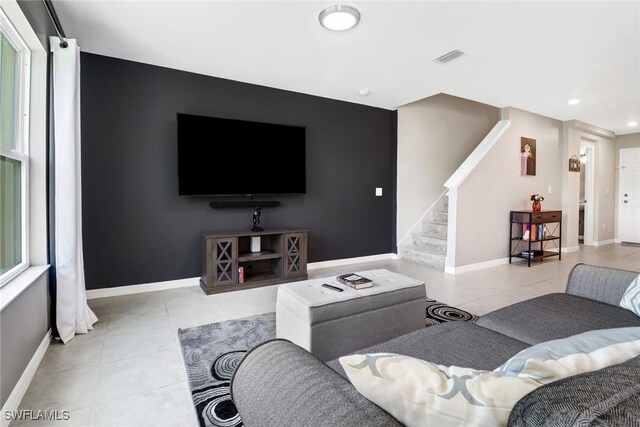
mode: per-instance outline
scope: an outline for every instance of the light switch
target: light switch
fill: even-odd
[[[382,196],[383,192],[383,189],[381,187],[377,187],[375,190],[375,195],[378,196]]]
[[[551,194],[552,192],[552,188],[549,184],[548,189],[548,194]]]

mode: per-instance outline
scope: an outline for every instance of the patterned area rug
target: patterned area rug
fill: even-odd
[[[452,321],[456,321],[475,322],[478,318],[478,316],[469,313],[463,310],[444,304],[432,299],[427,298],[426,319],[426,327],[442,323]]]
[[[275,337],[275,313],[266,313],[245,318],[232,320],[179,330],[179,336],[190,387],[200,426],[231,427],[242,426],[242,421],[229,395],[230,380],[235,369],[247,350],[260,343]],[[431,326],[439,323],[451,321],[475,321],[478,317],[464,311],[427,298],[426,326]]]

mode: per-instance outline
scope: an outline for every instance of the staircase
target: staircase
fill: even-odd
[[[412,234],[412,243],[400,246],[400,254],[403,259],[442,270],[444,270],[447,249],[448,207],[448,197],[444,196],[433,211],[433,220],[423,220],[421,232]]]

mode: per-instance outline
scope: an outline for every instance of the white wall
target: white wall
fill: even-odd
[[[439,94],[398,108],[397,201],[397,234],[398,242],[422,216],[444,190],[443,186],[446,181],[500,119],[500,110],[495,107],[444,94]]]
[[[561,160],[562,122],[513,108],[504,108],[502,118],[511,120],[511,125],[481,162],[460,186],[457,192],[457,216],[456,251],[453,266],[458,267],[505,258],[508,254],[509,222],[509,211],[514,210],[531,210],[530,194],[541,193],[545,198],[543,210],[561,210],[562,181],[561,172]],[[521,137],[536,139],[536,176],[520,176],[520,141]],[[552,189],[551,195],[547,190],[550,185]]]

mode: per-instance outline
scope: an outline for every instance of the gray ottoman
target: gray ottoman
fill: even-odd
[[[337,282],[334,277],[323,279],[317,279],[279,285],[276,306],[276,337],[289,340],[308,350],[321,360],[328,361],[349,353],[425,327],[426,305],[425,282],[385,270],[370,270],[356,273],[373,280],[374,284],[371,288],[356,290]],[[343,288],[343,293],[321,287],[323,283]]]

